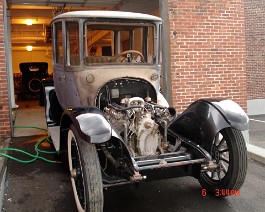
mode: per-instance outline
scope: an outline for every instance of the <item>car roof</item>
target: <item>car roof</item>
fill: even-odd
[[[53,18],[53,21],[57,19],[64,18],[98,18],[103,19],[101,18],[111,19],[109,18],[115,19],[119,19],[142,20],[153,21],[157,21],[161,22],[163,20],[159,17],[147,14],[137,13],[130,12],[114,11],[109,11],[103,10],[105,11],[77,11],[67,12],[59,15]]]

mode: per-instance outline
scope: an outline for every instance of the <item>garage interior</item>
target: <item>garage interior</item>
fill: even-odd
[[[51,32],[50,23],[53,17],[64,12],[82,10],[115,10],[144,13],[153,15],[160,16],[159,6],[162,2],[158,0],[85,0],[81,1],[65,0],[28,0],[27,2],[20,0],[7,0],[6,8],[8,31],[7,37],[10,38],[9,67],[12,72],[10,82],[12,82],[11,89],[13,92],[13,103],[12,107],[15,108],[13,112],[13,126],[36,126],[42,128],[46,128],[46,124],[44,114],[44,107],[40,105],[38,83],[36,84],[31,80],[34,78],[52,77],[52,59]],[[23,72],[23,67],[19,64],[26,63],[42,62],[48,65],[43,76],[38,68],[30,70],[31,72]],[[36,129],[27,129],[15,128],[13,135],[15,137],[42,134],[47,132]],[[24,76],[22,80],[23,73]]]

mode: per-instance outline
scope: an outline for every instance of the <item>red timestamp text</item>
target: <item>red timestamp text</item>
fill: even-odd
[[[215,189],[214,196],[218,197],[233,196],[240,196],[240,190],[228,189]],[[201,191],[201,195],[205,197],[206,195],[207,197],[207,190],[203,188]]]

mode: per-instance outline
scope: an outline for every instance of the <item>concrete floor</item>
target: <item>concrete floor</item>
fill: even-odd
[[[27,164],[17,162],[12,160],[8,160],[7,167],[7,175],[4,184],[4,198],[2,208],[2,212],[6,211],[11,212],[15,211],[20,212],[71,212],[77,211],[74,200],[69,174],[61,163],[49,163],[42,160],[36,160],[35,162]],[[44,136],[26,136],[24,137],[12,138],[12,142],[11,147],[23,150],[36,155],[34,148],[37,141],[41,140]],[[32,158],[17,152],[11,152],[11,155],[22,160],[28,160]],[[53,150],[48,142],[44,142],[40,145],[39,149],[47,151]],[[41,154],[41,156],[51,160],[58,160],[57,155]]]
[[[15,127],[28,126],[32,126],[47,129],[45,117],[45,110],[44,106],[39,106],[39,100],[32,100],[30,101],[17,101],[16,104],[20,106],[18,108],[15,112],[15,120],[14,125]],[[37,135],[46,135],[47,133],[48,132],[42,130],[31,128],[14,128],[14,137],[28,136]]]
[[[114,188],[110,188],[104,192],[104,212],[133,212],[137,211],[142,212],[148,211],[153,212],[177,212],[181,211],[186,212],[199,212],[203,211],[228,212],[233,212],[238,211],[247,212],[251,211],[260,212],[264,212],[265,166],[249,159],[248,162],[248,171],[246,180],[243,186],[240,190],[240,195],[223,198],[216,198],[209,194],[203,197],[201,187],[196,179],[188,177],[143,183],[138,187],[127,185]],[[70,181],[70,177],[68,173],[64,168],[62,164],[53,164],[38,160],[30,164],[22,164],[9,160],[6,180],[4,184],[5,190],[2,212],[8,211],[9,212],[17,211],[22,212],[77,212],[74,200]],[[28,137],[13,138],[13,142],[12,147],[18,148],[32,152],[35,144],[42,136],[32,136]],[[40,149],[48,150],[50,146],[42,145]],[[55,155],[45,155],[50,159],[56,159]],[[14,156],[19,156],[16,152]]]
[[[265,149],[265,115],[257,115],[255,116],[250,116],[250,127],[249,134],[250,144],[252,144],[254,145]]]

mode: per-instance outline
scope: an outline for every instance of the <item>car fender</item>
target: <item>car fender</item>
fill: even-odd
[[[209,151],[214,138],[217,133],[221,130],[228,127],[232,127],[241,131],[249,129],[249,118],[243,110],[238,104],[231,100],[219,99],[200,99],[191,104],[182,114],[178,115],[169,127],[169,130],[177,134],[193,141],[201,145]]]
[[[71,125],[73,123],[82,139],[90,143],[97,144],[103,143],[111,140],[113,145],[115,145],[122,155],[127,158],[128,165],[125,170],[130,174],[130,176],[134,174],[134,165],[129,152],[125,145],[123,140],[119,134],[114,130],[104,116],[103,112],[97,108],[92,107],[90,108],[81,108],[69,109],[65,110],[62,116],[61,123],[61,135],[63,135],[61,141],[61,150],[62,154],[67,155],[66,148],[67,150],[67,144],[63,142],[67,136],[66,133]]]
[[[86,140],[91,143],[102,143],[108,141],[111,137],[112,133],[112,129],[111,126],[104,116],[103,112],[101,111],[97,108],[92,107],[90,108],[81,108],[69,109],[65,110],[63,114],[62,113],[61,124],[61,131],[63,131],[69,128],[71,124],[74,124],[76,128],[82,139]]]

